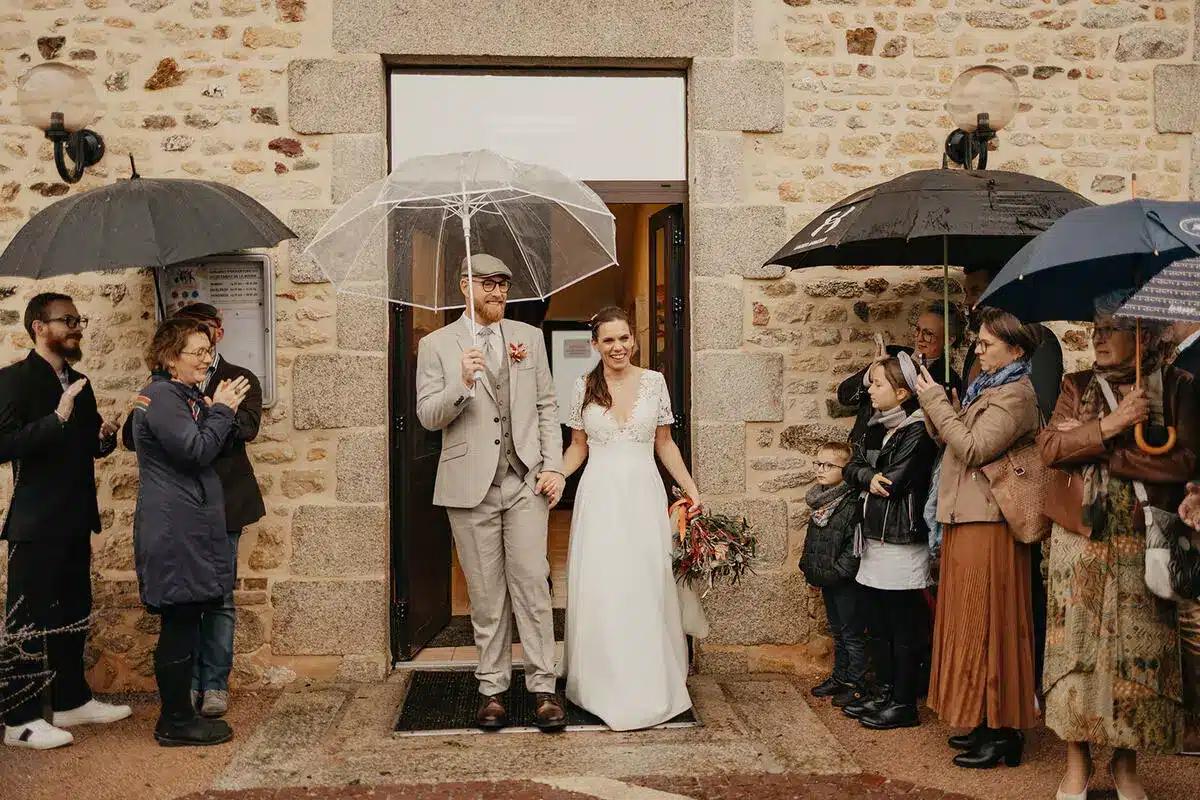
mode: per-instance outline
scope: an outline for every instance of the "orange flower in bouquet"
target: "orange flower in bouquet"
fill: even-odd
[[[753,572],[752,564],[756,553],[756,538],[745,519],[705,512],[696,513],[690,500],[676,488],[673,493],[677,499],[670,510],[675,530],[672,557],[672,564],[676,580],[694,589],[700,589],[705,593],[721,580],[726,580],[733,586],[748,572]]]

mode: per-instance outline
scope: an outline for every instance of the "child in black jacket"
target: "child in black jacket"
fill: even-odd
[[[831,676],[812,690],[815,697],[833,697],[833,704],[841,708],[854,699],[867,667],[866,638],[860,586],[855,582],[860,560],[854,551],[855,532],[860,520],[860,493],[844,482],[842,471],[851,458],[852,450],[845,442],[826,442],[819,448],[816,459],[817,485],[811,488],[805,498],[811,510],[800,567],[810,585],[821,588],[834,650],[834,666]]]
[[[926,429],[915,391],[917,368],[906,354],[873,364],[869,391],[876,413],[871,423],[886,429],[879,452],[867,453],[858,448],[844,471],[846,483],[865,493],[863,520],[856,548],[860,561],[857,577],[870,631],[870,656],[878,685],[875,692],[844,707],[844,714],[859,719],[864,728],[881,729],[918,726],[917,700],[923,693],[921,664],[928,643],[929,613],[923,590],[932,583],[928,545],[928,531],[923,513],[938,447]]]

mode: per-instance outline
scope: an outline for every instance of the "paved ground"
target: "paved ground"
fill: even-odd
[[[520,734],[396,737],[389,730],[404,687],[403,679],[370,686],[313,689],[279,696],[236,695],[230,720],[238,736],[228,745],[200,750],[159,748],[149,736],[156,710],[153,697],[134,697],[135,718],[106,729],[80,729],[75,746],[46,754],[0,748],[0,798],[118,800],[315,800],[319,798],[392,798],[396,800],[697,800],[877,798],[1036,800],[1053,798],[1063,762],[1063,747],[1048,731],[1032,731],[1023,767],[972,773],[952,767],[944,738],[952,732],[931,720],[913,731],[869,732],[805,693],[811,681],[786,676],[754,675],[730,678],[697,676],[691,686],[705,728],[631,733]],[[1200,759],[1174,758],[1145,759],[1142,768],[1153,800],[1195,800],[1200,782]],[[1108,779],[1101,775],[1089,800],[1114,800]]]

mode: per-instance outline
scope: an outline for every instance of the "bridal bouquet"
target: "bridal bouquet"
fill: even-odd
[[[716,582],[726,579],[733,586],[748,571],[752,571],[751,562],[755,559],[756,539],[745,519],[709,513],[690,514],[690,501],[676,489],[677,502],[670,508],[676,532],[672,556],[672,565],[677,581],[693,588],[703,587],[705,594]]]

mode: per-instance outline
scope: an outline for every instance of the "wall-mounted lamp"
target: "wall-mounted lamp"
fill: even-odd
[[[943,161],[944,168],[949,161],[969,169],[987,169],[988,142],[995,137],[996,133],[1011,122],[1019,107],[1020,92],[1017,82],[1007,71],[993,65],[984,65],[968,69],[957,77],[951,86],[946,108],[957,127],[947,136]]]
[[[42,131],[54,144],[55,163],[62,181],[73,184],[79,181],[85,169],[98,163],[105,151],[103,140],[98,134],[86,128],[96,117],[99,106],[97,96],[86,74],[74,67],[57,63],[44,63],[31,68],[18,81],[17,104],[26,123]],[[66,165],[68,157],[72,166]]]

